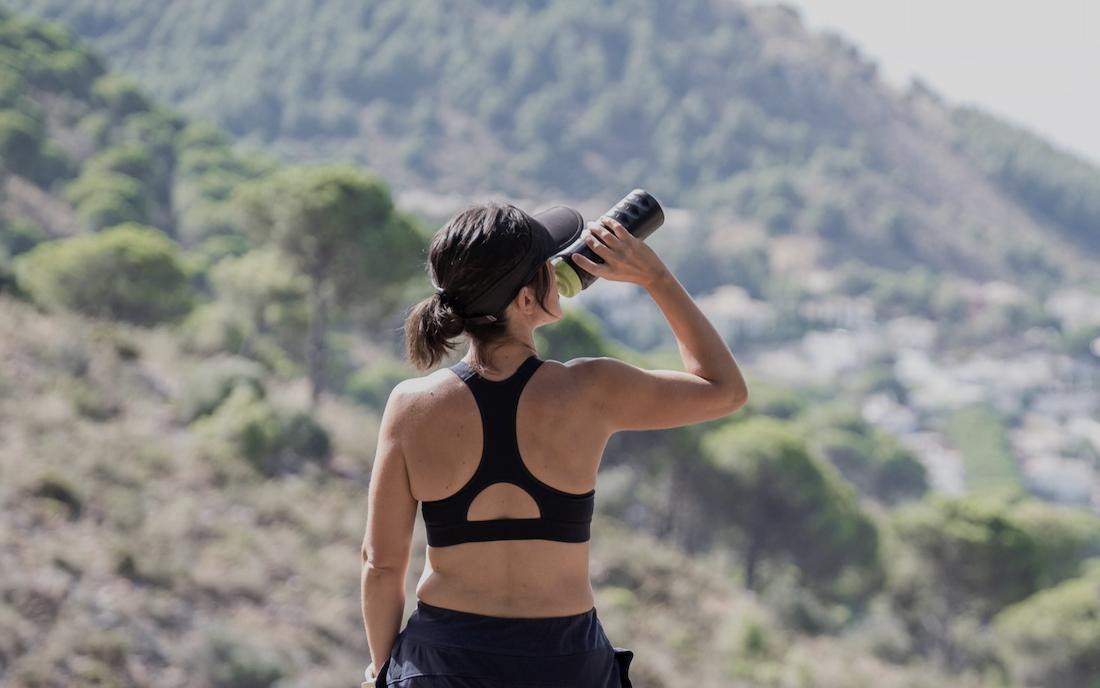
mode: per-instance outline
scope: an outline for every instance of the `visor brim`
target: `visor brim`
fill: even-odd
[[[472,313],[484,315],[470,315],[467,319],[479,322],[491,322],[497,319],[494,314],[504,309],[522,286],[532,278],[539,266],[567,249],[580,238],[584,228],[584,217],[576,210],[565,206],[554,206],[530,216],[537,228],[533,234],[533,240],[524,257],[520,259],[486,292],[478,296],[475,303],[469,305]]]

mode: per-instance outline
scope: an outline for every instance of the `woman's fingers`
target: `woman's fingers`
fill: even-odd
[[[610,228],[609,232],[618,239],[623,240],[629,233],[621,223],[614,219],[608,216],[601,216],[601,223]]]
[[[591,250],[602,258],[606,260],[608,256],[612,255],[613,251],[595,235],[590,233],[586,238],[586,243]]]
[[[610,246],[617,245],[620,239],[613,231],[606,226],[596,223],[591,223],[591,233],[595,235],[605,243]]]
[[[594,262],[582,254],[578,253],[574,253],[572,256],[573,260],[581,267],[593,275],[600,277],[605,276],[606,265],[604,264]]]

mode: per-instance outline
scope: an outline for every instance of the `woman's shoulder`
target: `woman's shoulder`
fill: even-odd
[[[448,408],[453,407],[453,399],[460,391],[463,382],[444,367],[421,376],[408,378],[400,381],[392,388],[387,398],[384,413],[400,417],[405,422],[414,421],[419,416],[437,415]]]
[[[421,376],[407,378],[397,383],[391,391],[391,397],[396,395],[406,401],[421,399],[430,401],[462,387],[462,382],[456,375],[444,366]]]
[[[564,374],[569,376],[577,385],[583,385],[585,389],[592,389],[598,387],[606,376],[609,369],[622,364],[620,360],[605,356],[598,357],[580,357],[571,359],[563,363],[553,361],[563,369]]]
[[[456,396],[465,395],[465,382],[445,366],[421,376],[408,378],[398,383],[390,393],[391,402],[399,404],[405,411],[434,411],[441,407],[450,408]],[[564,362],[553,359],[542,359],[537,371],[542,383],[548,384],[548,392],[557,394],[566,393],[575,399],[582,397],[599,387],[602,373],[613,359],[582,357],[568,360]]]
[[[558,393],[568,395],[575,404],[589,398],[594,394],[598,394],[602,384],[603,372],[606,365],[606,357],[576,357],[563,362],[551,359],[543,361],[542,367],[548,369],[547,376],[553,380],[552,386],[556,386]]]

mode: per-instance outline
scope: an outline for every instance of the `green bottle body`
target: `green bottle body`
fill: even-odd
[[[617,221],[625,227],[629,233],[641,240],[646,239],[664,223],[663,209],[657,199],[643,189],[635,188],[608,211],[604,215]],[[556,273],[558,290],[561,296],[573,297],[592,284],[598,278],[582,268],[573,261],[573,256],[579,253],[597,263],[605,262],[585,242],[582,236],[551,258]]]

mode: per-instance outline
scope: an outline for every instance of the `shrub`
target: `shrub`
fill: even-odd
[[[211,624],[203,624],[200,638],[189,647],[186,653],[186,663],[195,676],[201,678],[201,683],[222,688],[267,688],[281,679],[287,672],[276,652],[249,639],[247,633],[235,630],[218,622]]]
[[[106,317],[144,325],[175,320],[191,309],[193,298],[176,245],[167,236],[152,228],[129,223],[94,235],[82,235],[41,244],[30,252],[16,259],[15,265],[18,284],[42,305],[65,308],[96,317]]]
[[[536,336],[541,339],[539,349],[545,351],[548,358],[564,361],[577,357],[610,355],[614,353],[602,333],[599,322],[595,317],[586,311],[574,309],[565,309],[562,318],[551,326],[542,330]]]
[[[42,125],[24,114],[13,110],[0,111],[0,170],[24,176],[33,176],[37,165],[45,133]]]
[[[81,226],[92,231],[98,231],[108,227],[116,226],[127,223],[145,223],[147,216],[144,203],[136,204],[129,201],[126,197],[107,192],[101,192],[89,196],[75,207],[76,214]]]
[[[99,180],[103,174],[121,174],[137,180],[147,179],[153,171],[153,163],[146,147],[139,145],[128,145],[112,147],[101,151],[86,161],[85,166],[86,173],[94,179]]]
[[[0,108],[18,108],[27,91],[25,80],[22,74],[0,60]]]
[[[216,125],[206,121],[194,121],[187,125],[179,134],[176,141],[178,152],[194,147],[224,147],[228,145],[225,135]]]
[[[816,406],[801,419],[812,447],[839,469],[842,475],[862,492],[888,503],[919,497],[927,491],[927,473],[922,463],[892,436],[868,424],[859,409],[842,402]]]
[[[791,388],[778,386],[764,382],[752,381],[752,392],[742,415],[763,415],[788,420],[796,416],[806,408],[807,402],[803,395]]]
[[[47,87],[68,92],[78,97],[83,98],[88,94],[89,86],[103,71],[103,67],[93,55],[83,50],[70,48],[51,51],[45,61],[44,72]]]
[[[220,261],[209,270],[208,279],[219,300],[231,306],[238,315],[251,336],[269,333],[278,335],[285,334],[295,337],[304,333],[307,325],[306,298],[309,285],[309,279],[297,272],[286,256],[270,248],[260,248],[236,257],[228,257]]]
[[[82,379],[69,380],[67,385],[69,398],[78,414],[87,419],[99,422],[108,420],[116,416],[121,410],[119,403],[103,390]]]
[[[85,136],[99,146],[107,145],[112,131],[112,123],[110,118],[105,112],[97,110],[89,113],[80,119],[77,125],[77,131]]]
[[[283,453],[293,461],[297,457],[323,460],[329,458],[331,451],[331,446],[329,436],[322,426],[309,414],[299,411],[291,414],[284,424],[282,442]]]
[[[944,601],[944,609],[953,615],[971,612],[984,621],[989,619],[1006,606],[1021,601],[1037,590],[1043,574],[1042,551],[1033,534],[1019,524],[1006,504],[979,494],[972,494],[959,498],[947,498],[939,494],[897,510],[893,515],[895,531],[921,565],[920,584],[928,586],[935,595]]]
[[[79,517],[83,508],[83,498],[78,487],[65,476],[54,471],[49,471],[37,480],[30,488],[28,492],[32,497],[55,501],[65,507],[70,519],[75,519]]]
[[[1039,593],[1003,611],[994,621],[1003,661],[1015,681],[1022,685],[1067,686],[1093,687],[1100,684],[1100,573],[1100,565],[1084,576],[1067,581],[1054,588]]]
[[[116,122],[120,122],[129,115],[151,109],[149,103],[136,84],[129,79],[117,75],[109,74],[101,77],[92,84],[92,95],[94,104],[108,110],[114,117]]]
[[[201,416],[213,413],[239,383],[253,388],[258,398],[266,396],[263,384],[264,369],[253,361],[238,357],[222,356],[202,362],[185,377],[176,403],[178,418],[185,423],[190,423]]]
[[[260,469],[277,448],[281,432],[275,409],[249,384],[234,385],[230,393],[215,412],[197,419],[192,426],[201,439],[208,455],[222,472],[234,476],[241,476],[241,459],[245,468]]]
[[[66,187],[65,198],[73,205],[82,224],[93,231],[128,222],[141,222],[146,216],[149,205],[143,184],[130,175],[113,171],[90,171],[86,169],[86,173]]]
[[[105,629],[86,636],[80,639],[76,649],[79,654],[94,657],[113,669],[120,671],[125,671],[127,657],[131,656],[136,649],[133,639],[124,631],[120,629]]]
[[[862,512],[856,493],[832,466],[811,455],[802,436],[789,424],[772,418],[758,416],[725,425],[707,434],[702,441],[702,453],[712,472],[705,488],[716,518],[725,518],[733,528],[737,547],[743,553],[745,582],[750,589],[757,589],[757,570],[762,562],[795,564],[804,576],[804,581],[823,599],[837,601],[859,598],[880,583],[879,535],[871,519]]]
[[[812,634],[837,632],[850,618],[851,614],[848,608],[841,604],[831,603],[822,599],[811,590],[800,583],[798,570],[789,566],[779,566],[769,578],[762,592],[762,598],[768,606],[787,627],[802,633]]]
[[[177,174],[186,177],[210,174],[219,170],[234,170],[239,166],[236,159],[228,148],[220,147],[194,147],[185,149],[180,153],[177,163]]]
[[[1042,567],[1039,585],[1047,587],[1079,574],[1082,562],[1100,556],[1100,517],[1086,509],[1052,504],[1038,499],[1028,498],[1014,505],[1012,511],[1013,521],[1033,538],[1039,551]]]
[[[177,232],[180,239],[187,245],[191,245],[209,238],[224,236],[238,236],[240,231],[238,219],[233,206],[225,202],[217,202],[205,201],[190,206],[180,213]]]
[[[217,168],[200,175],[192,176],[186,179],[186,184],[199,196],[210,201],[224,201],[230,199],[235,188],[245,179],[240,172],[232,169]]]
[[[14,294],[18,292],[18,288],[10,255],[5,247],[0,244],[0,293],[10,293]]]
[[[247,325],[241,321],[237,313],[227,304],[219,302],[200,305],[183,322],[180,329],[181,344],[185,350],[191,353],[207,355],[222,352],[240,352],[247,335]]]
[[[224,476],[242,478],[241,461],[249,468],[260,474],[269,476],[298,471],[308,461],[325,462],[329,457],[329,443],[326,432],[314,420],[304,413],[286,414],[258,395],[254,388],[246,384],[237,384],[215,412],[196,421],[192,426],[202,439],[208,456]]]
[[[185,124],[185,120],[180,115],[158,109],[152,111],[133,114],[125,119],[119,142],[147,150],[156,162],[166,167],[174,163],[175,141],[177,134]]]
[[[921,497],[928,488],[926,470],[917,458],[891,437],[861,422],[857,428],[825,427],[811,434],[813,447],[838,468],[843,476],[863,493],[873,496],[886,503]]]
[[[0,248],[6,249],[11,257],[17,256],[29,251],[39,244],[49,239],[49,235],[38,226],[22,219],[17,219],[6,224],[0,224]]]

